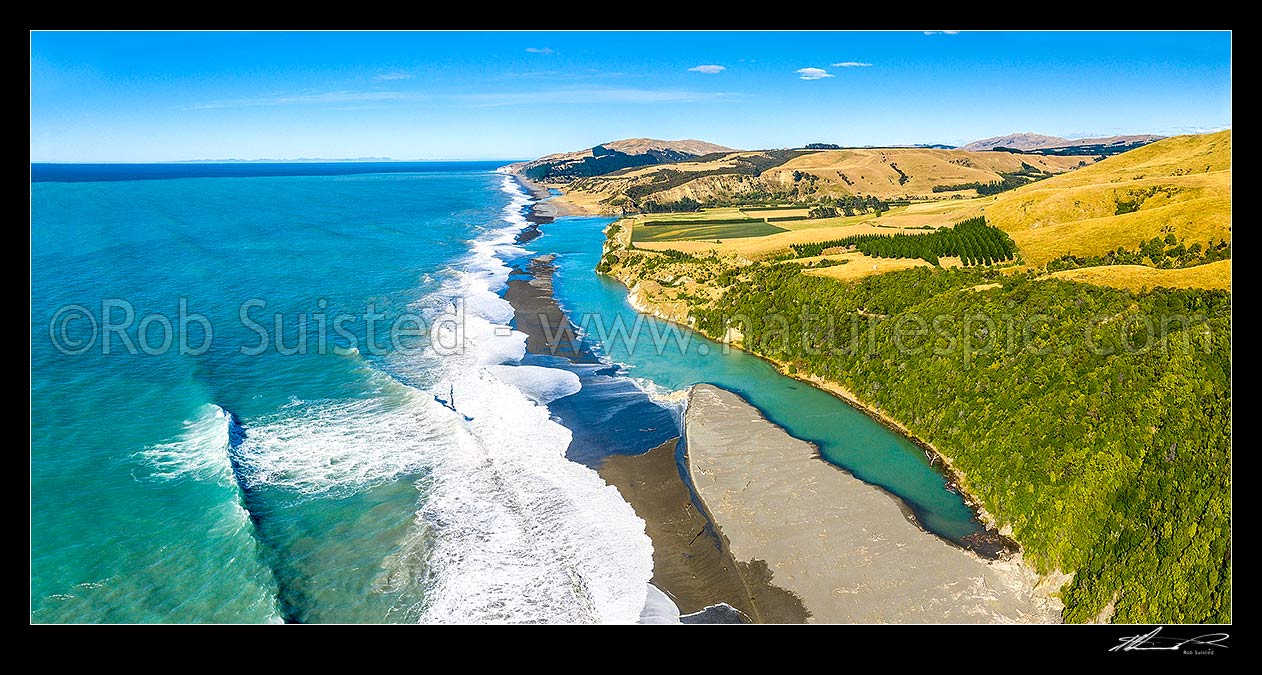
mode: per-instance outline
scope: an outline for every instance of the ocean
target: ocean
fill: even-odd
[[[578,385],[566,371],[534,367],[497,378],[496,369],[522,359],[524,336],[506,329],[512,310],[500,297],[527,199],[492,163],[414,165],[409,173],[185,177],[188,167],[175,164],[170,179],[32,183],[32,620],[38,622],[356,622],[635,621],[651,574],[650,544],[631,508],[588,467],[564,458],[572,433],[551,417],[545,403]],[[436,353],[427,335],[388,339],[384,328],[404,316],[457,316],[454,305],[463,304],[462,348]],[[201,352],[207,333],[197,321],[180,322],[180,305],[212,326],[213,342]],[[163,321],[191,336],[162,350]],[[321,345],[318,315],[329,328]],[[119,330],[128,311],[135,324]]]
[[[556,297],[581,326],[585,316],[636,318],[622,286],[593,274],[608,218],[560,218],[529,244],[516,243],[530,199],[494,162],[393,164],[369,172],[364,165],[33,166],[31,201],[31,619],[35,622],[633,622],[645,603],[652,549],[641,519],[595,471],[604,455],[641,453],[679,434],[682,405],[676,391],[702,380],[735,390],[796,436],[817,443],[825,457],[901,497],[928,528],[953,541],[976,531],[979,524],[918,448],[831,396],[781,375],[764,362],[682,330],[690,349],[661,349],[647,339],[628,349],[589,323],[584,336],[600,363],[578,363],[526,352],[502,291],[537,252],[557,253]]]

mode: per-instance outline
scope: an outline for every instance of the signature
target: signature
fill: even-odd
[[[1111,648],[1109,652],[1124,651],[1178,651],[1186,645],[1220,647],[1229,647],[1222,642],[1230,636],[1225,633],[1214,633],[1206,634],[1192,638],[1175,638],[1158,636],[1163,627],[1158,627],[1146,634],[1120,638],[1120,643]]]

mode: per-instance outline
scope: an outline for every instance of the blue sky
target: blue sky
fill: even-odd
[[[698,138],[738,148],[790,147],[816,141],[858,145],[964,142],[1021,130],[1070,137],[1130,133],[1192,133],[1230,126],[1230,33],[1036,33],[908,31],[805,33],[32,33],[31,38],[31,160],[37,161],[138,162],[207,158],[388,157],[399,159],[511,159],[575,149],[625,137]]]

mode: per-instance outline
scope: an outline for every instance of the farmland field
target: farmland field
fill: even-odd
[[[667,224],[648,225],[638,224],[633,229],[632,242],[659,242],[674,241],[727,239],[765,236],[787,231],[783,228],[758,220],[751,220],[739,222],[725,222],[710,220],[693,220]]]

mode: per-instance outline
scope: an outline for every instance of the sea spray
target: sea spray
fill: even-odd
[[[177,438],[152,445],[136,453],[137,457],[151,468],[150,477],[154,479],[198,478],[232,485],[232,470],[229,457],[230,429],[230,419],[228,413],[217,405],[206,403],[199,408],[192,417],[182,423],[184,430]]]
[[[424,506],[418,511],[412,546],[423,547],[431,581],[423,604],[411,609],[418,620],[437,622],[633,622],[640,615],[652,570],[651,547],[642,522],[627,503],[591,469],[565,458],[571,432],[553,420],[544,402],[576,390],[577,378],[561,369],[501,364],[522,359],[525,335],[507,328],[514,310],[500,295],[511,271],[502,259],[522,254],[513,243],[516,232],[527,224],[520,211],[530,201],[507,176],[501,188],[510,196],[502,227],[490,229],[475,241],[468,256],[440,293],[466,299],[463,352],[412,366],[443,374],[432,388],[435,396],[451,393],[463,432],[450,455],[433,465]]]
[[[442,407],[428,395],[398,383],[382,372],[372,376],[379,394],[360,398],[305,401],[289,405],[279,412],[252,420],[249,435],[238,450],[244,482],[250,488],[267,486],[284,490],[298,499],[349,494],[424,472],[442,458],[456,430]]]

